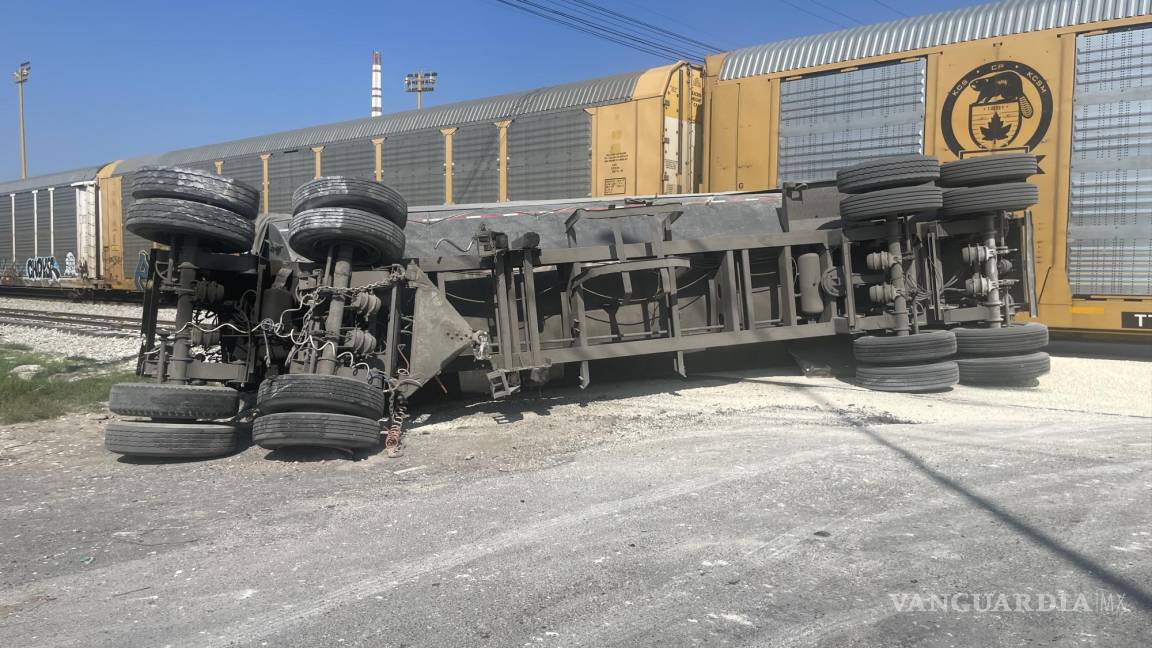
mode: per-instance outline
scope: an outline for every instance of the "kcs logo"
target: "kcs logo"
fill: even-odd
[[[958,156],[982,152],[1015,150],[1025,152],[1034,150],[1046,133],[1052,120],[1052,100],[1050,88],[1044,78],[1029,66],[1013,61],[996,61],[978,67],[967,74],[952,88],[944,102],[941,117],[942,134],[950,150]]]

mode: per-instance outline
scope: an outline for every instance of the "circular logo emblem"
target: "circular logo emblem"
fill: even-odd
[[[1010,150],[1033,151],[1040,142],[1050,126],[1052,115],[1052,100],[1051,91],[1045,79],[1031,67],[1015,61],[996,61],[979,66],[968,73],[953,86],[944,101],[941,117],[942,134],[949,149],[958,156],[967,153]]]

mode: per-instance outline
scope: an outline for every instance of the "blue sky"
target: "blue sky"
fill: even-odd
[[[354,1],[190,0],[183,2],[10,0],[3,9],[4,36],[0,41],[0,69],[5,79],[0,92],[0,180],[19,178],[17,94],[10,75],[22,60],[33,62],[26,98],[30,175],[100,164],[110,160],[368,116],[370,51],[383,52],[383,99],[385,113],[414,108],[414,96],[403,93],[403,74],[421,68],[439,72],[440,87],[426,98],[429,104],[445,103],[654,67],[667,61],[527,16],[492,0]],[[841,28],[837,24],[871,23],[900,18],[892,9],[918,15],[975,3],[969,0],[693,0],[596,0],[603,6],[728,49]]]

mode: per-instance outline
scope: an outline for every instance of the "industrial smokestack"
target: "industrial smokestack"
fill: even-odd
[[[371,117],[378,117],[382,115],[382,100],[381,77],[381,54],[377,51],[373,51],[373,57],[371,79]]]

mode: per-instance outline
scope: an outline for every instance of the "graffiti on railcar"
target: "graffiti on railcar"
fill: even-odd
[[[41,256],[29,257],[24,264],[23,277],[27,279],[40,280],[58,280],[62,278],[73,278],[78,276],[78,270],[76,258],[72,251],[65,254],[63,267],[55,256]]]

